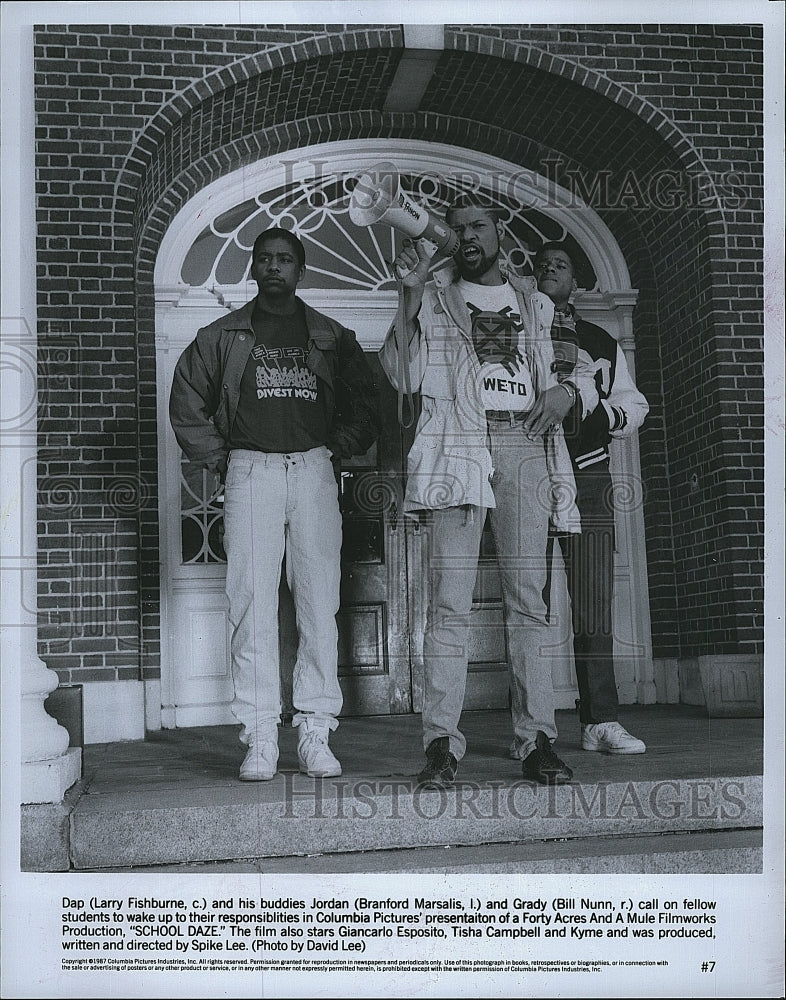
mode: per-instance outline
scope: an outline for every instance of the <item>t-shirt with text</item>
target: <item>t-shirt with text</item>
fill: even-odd
[[[462,279],[457,283],[472,319],[472,336],[476,354],[481,363],[480,382],[481,399],[485,410],[527,411],[534,403],[532,378],[521,338],[523,327],[515,292],[508,282],[498,285],[478,285]]]
[[[273,314],[256,308],[251,319],[256,339],[241,380],[239,402],[230,442],[230,447],[272,453],[282,453],[306,451],[325,444],[328,437],[328,422],[326,418],[324,392],[315,373],[306,364],[309,337],[302,306],[299,302],[295,313],[290,315]]]

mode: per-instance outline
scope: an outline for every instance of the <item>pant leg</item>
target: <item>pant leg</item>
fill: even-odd
[[[281,709],[280,693],[278,629],[278,595],[285,534],[286,477],[281,457],[246,451],[232,453],[227,475],[224,510],[225,532],[224,543],[227,555],[226,589],[229,605],[229,618],[232,629],[231,646],[232,675],[234,686],[233,714],[241,724],[240,739],[247,743],[249,734],[257,731],[270,732],[278,724]]]
[[[574,656],[580,704],[580,719],[583,724],[616,721],[618,717],[618,696],[614,672],[613,649],[613,590],[614,522],[612,483],[607,464],[576,473],[577,496],[582,526],[582,535],[559,536],[565,563],[574,635]]]
[[[529,442],[519,424],[490,428],[490,441],[494,470],[492,482],[497,508],[490,511],[491,523],[497,549],[503,596],[508,657],[511,677],[511,710],[514,733],[523,742],[533,742],[537,732],[542,730],[551,741],[557,736],[550,650],[554,644],[544,596],[547,574],[547,554],[549,519],[546,459],[543,438]]]
[[[336,619],[340,600],[340,562],[342,535],[342,522],[338,499],[338,489],[328,449],[318,448],[289,458],[287,465],[286,548],[287,579],[294,602],[298,634],[298,651],[293,673],[293,705],[296,713],[312,713],[332,720],[342,708],[342,695],[338,680]]]
[[[467,742],[458,728],[465,695],[468,655],[467,645],[469,620],[476,577],[480,541],[486,514],[485,509],[476,507],[454,507],[433,512],[428,528],[429,601],[427,626],[424,638],[424,695],[422,717],[424,750],[435,739],[448,736],[451,753],[459,760],[464,756]]]

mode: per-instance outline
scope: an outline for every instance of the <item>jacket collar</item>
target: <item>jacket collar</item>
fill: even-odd
[[[239,330],[248,331],[252,331],[251,317],[255,301],[254,297],[243,306],[233,311],[226,316],[222,325],[224,330],[233,331]]]
[[[433,279],[443,307],[454,323],[466,337],[471,338],[472,323],[465,301],[458,288],[459,273],[454,261],[450,261],[433,273]],[[517,275],[512,269],[501,266],[501,273],[519,296],[534,294],[537,290],[535,277]]]
[[[304,310],[306,325],[310,339],[320,339],[320,335],[330,335],[332,332],[326,317],[297,296],[296,300]],[[226,318],[223,328],[229,331],[249,331],[253,333],[252,317],[256,296],[241,307],[229,314]]]
[[[525,294],[537,292],[537,284],[534,276],[525,276],[517,274],[515,270],[501,262],[500,269],[502,274],[514,289]],[[437,289],[442,289],[456,283],[460,277],[458,269],[454,261],[450,260],[434,271],[432,277]]]

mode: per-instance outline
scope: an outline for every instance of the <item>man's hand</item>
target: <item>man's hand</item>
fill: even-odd
[[[402,281],[406,320],[408,324],[413,322],[420,310],[424,290],[428,275],[431,258],[426,254],[421,255],[420,251],[416,243],[408,239],[403,242],[403,248],[397,256],[393,264],[396,275]]]
[[[564,389],[558,385],[548,389],[539,396],[534,405],[523,422],[523,425],[528,437],[533,438],[543,435],[557,426],[564,418],[572,407],[572,396]]]

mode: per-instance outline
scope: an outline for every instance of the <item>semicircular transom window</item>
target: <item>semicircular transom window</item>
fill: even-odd
[[[354,225],[349,218],[350,197],[358,175],[329,175],[292,181],[251,198],[220,214],[205,227],[188,250],[181,269],[181,280],[189,286],[236,286],[249,280],[250,257],[255,237],[274,225],[293,231],[305,244],[308,268],[300,287],[365,292],[396,289],[390,265],[404,237],[383,222],[366,228]],[[460,194],[470,191],[486,196],[500,209],[504,230],[501,258],[520,275],[532,274],[532,256],[545,241],[565,241],[575,258],[577,282],[584,291],[597,290],[597,276],[585,252],[563,224],[539,209],[503,192],[475,180],[470,186],[462,176],[404,173],[400,175],[402,189],[420,204],[442,218],[451,202]]]

